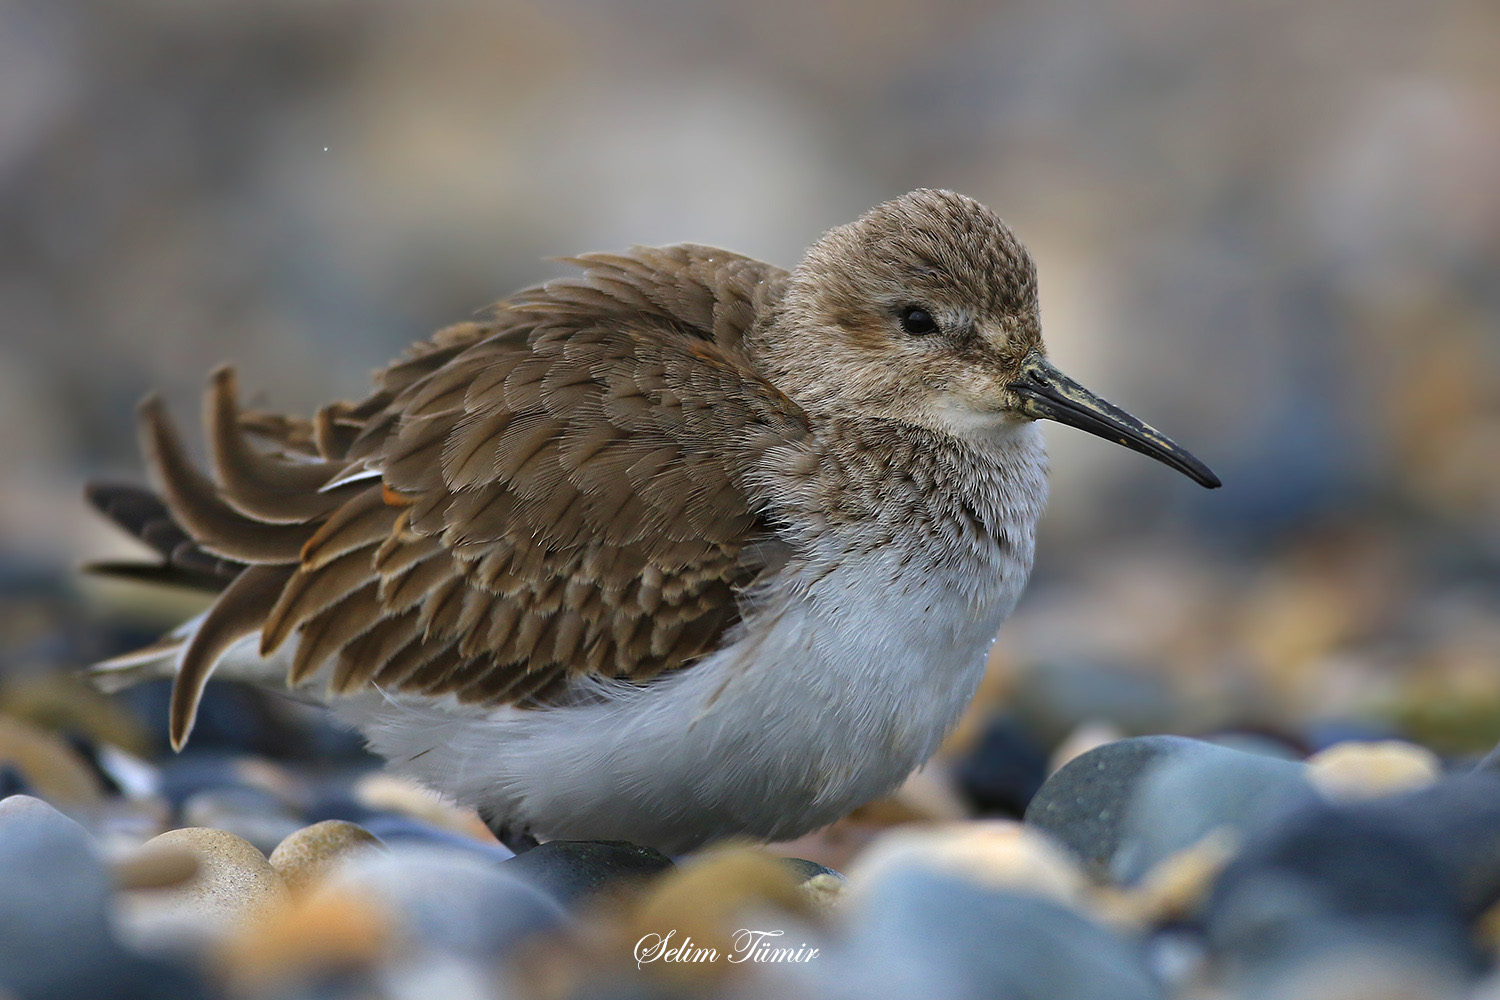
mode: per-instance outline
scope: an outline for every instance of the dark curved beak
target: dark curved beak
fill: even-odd
[[[1022,413],[1034,419],[1049,419],[1073,426],[1153,458],[1181,472],[1206,488],[1218,488],[1222,483],[1207,466],[1166,436],[1118,407],[1100,398],[1061,372],[1039,354],[1032,353],[1026,358],[1020,375],[1007,386],[1022,397]]]

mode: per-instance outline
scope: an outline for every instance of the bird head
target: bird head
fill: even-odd
[[[973,199],[948,191],[922,189],[877,206],[852,223],[832,229],[809,249],[791,276],[773,319],[755,340],[757,357],[776,383],[809,411],[884,417],[975,440],[1005,433],[1006,429],[1040,418],[1065,423],[1155,458],[1211,489],[1221,483],[1203,463],[1158,431],[1069,379],[1047,359],[1041,334],[1035,265],[1027,250],[995,213]]]

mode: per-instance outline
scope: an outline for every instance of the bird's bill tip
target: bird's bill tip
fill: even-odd
[[[1039,354],[1032,354],[1026,360],[1019,376],[1008,386],[1022,398],[1021,412],[1034,419],[1049,419],[1075,427],[1153,458],[1179,471],[1204,487],[1211,489],[1221,487],[1221,481],[1205,464],[1172,440],[1122,409],[1100,398],[1064,374]]]

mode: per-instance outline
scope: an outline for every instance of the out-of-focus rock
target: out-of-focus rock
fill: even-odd
[[[1369,798],[1415,790],[1433,784],[1442,776],[1442,763],[1437,755],[1424,747],[1404,741],[1389,740],[1377,742],[1341,742],[1307,757],[1308,777],[1322,794],[1335,801]]]
[[[1046,834],[1017,822],[994,820],[921,828],[898,829],[887,832],[863,852],[848,874],[850,900],[857,900],[898,871],[914,867],[961,877],[974,884],[1021,894],[1033,894],[1064,905],[1080,905],[1088,881],[1077,861],[1065,850],[1055,845]]]
[[[241,927],[265,919],[267,914],[286,901],[287,890],[280,876],[257,848],[234,834],[207,828],[183,828],[162,834],[146,844],[145,849],[183,849],[195,855],[198,869],[192,878],[171,888],[136,890],[122,895],[120,911],[122,932],[132,946],[144,952],[191,952],[218,943]]]
[[[504,863],[505,870],[528,880],[565,905],[574,906],[600,894],[627,891],[671,869],[673,864],[670,858],[656,850],[623,842],[601,841],[551,841],[532,848]]]
[[[377,849],[382,846],[381,841],[362,827],[346,821],[326,820],[300,829],[290,834],[275,847],[269,857],[269,863],[281,876],[289,891],[295,894],[309,890],[340,861],[353,853]]]

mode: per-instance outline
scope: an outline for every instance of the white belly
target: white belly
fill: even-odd
[[[907,558],[891,545],[807,579],[785,579],[729,645],[697,664],[642,688],[598,681],[599,699],[589,704],[532,710],[463,706],[451,701],[373,694],[338,700],[332,707],[398,770],[509,823],[552,839],[620,839],[678,853],[720,837],[739,835],[775,840],[799,836],[892,789],[930,756],[974,695],[993,636],[1019,595],[1032,560],[1029,530],[1020,551],[1006,552],[960,568]]]

